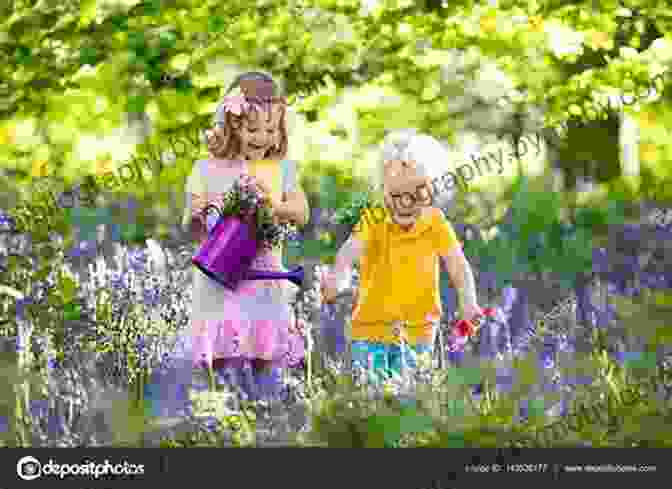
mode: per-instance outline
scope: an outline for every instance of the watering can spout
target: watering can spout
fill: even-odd
[[[292,270],[287,272],[272,271],[248,270],[245,278],[248,280],[275,280],[286,279],[298,287],[302,286],[304,279],[304,268],[300,266]]]

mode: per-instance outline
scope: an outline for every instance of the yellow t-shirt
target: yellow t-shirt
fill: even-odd
[[[365,247],[360,263],[360,281],[357,304],[352,316],[351,335],[353,340],[375,341],[394,344],[397,340],[390,325],[394,321],[407,321],[406,338],[411,344],[428,341],[432,323],[442,315],[439,283],[440,273],[439,256],[448,254],[459,243],[456,234],[442,211],[437,208],[429,208],[418,220],[412,229],[407,231],[393,222],[388,211],[365,212],[354,232],[354,237],[364,243]]]

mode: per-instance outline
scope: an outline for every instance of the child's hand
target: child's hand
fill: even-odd
[[[266,200],[272,211],[276,211],[281,208],[283,203],[273,197],[270,187],[264,182],[259,179],[255,180],[255,182],[264,195],[263,196]]]
[[[321,275],[321,288],[322,298],[323,302],[327,303],[331,303],[335,302],[338,292],[337,288],[334,283],[335,281],[330,277],[330,273],[328,272]]]
[[[483,310],[476,304],[467,304],[464,308],[463,315],[465,320],[472,322],[476,319],[484,315]]]

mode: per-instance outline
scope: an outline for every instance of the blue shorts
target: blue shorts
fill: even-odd
[[[402,363],[408,368],[414,368],[417,366],[416,355],[426,353],[431,353],[432,347],[428,345],[422,345],[412,346],[404,345],[403,348],[396,344],[388,344],[376,343],[365,341],[353,341],[351,344],[353,369],[359,368],[366,369],[370,366],[374,374],[389,377],[392,373],[400,375],[402,368]]]

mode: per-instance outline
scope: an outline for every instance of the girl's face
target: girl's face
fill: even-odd
[[[280,105],[268,105],[257,110],[251,110],[243,120],[238,133],[240,141],[240,146],[241,158],[249,160],[256,160],[263,159],[269,150],[280,142],[281,131],[280,128],[280,123],[282,116],[282,109]]]

